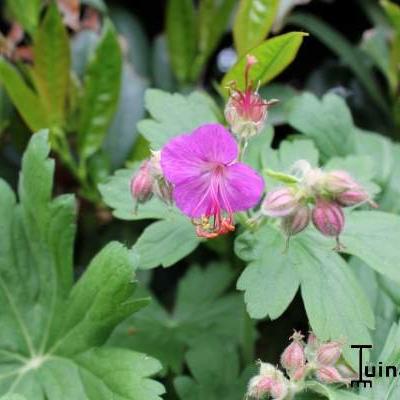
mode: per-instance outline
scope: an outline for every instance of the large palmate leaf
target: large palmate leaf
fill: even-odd
[[[306,93],[295,98],[288,104],[287,109],[289,124],[299,131],[313,139],[319,150],[324,161],[334,156],[344,156],[354,152],[355,142],[355,129],[350,111],[343,99],[336,95],[330,93],[325,95],[321,101],[314,95],[310,93]]]
[[[258,61],[251,69],[249,75],[250,79],[257,83],[264,84],[270,81],[284,70],[294,59],[302,43],[303,39],[307,34],[303,32],[291,32],[286,34],[275,37],[264,42],[250,51],[250,54],[256,57]],[[246,56],[242,56],[237,62],[228,72],[222,80],[221,87],[224,88],[235,80],[239,89],[244,89],[245,83],[244,73],[247,61]]]
[[[96,152],[101,146],[108,129],[112,121],[118,104],[122,67],[122,57],[117,35],[111,23],[107,21],[103,29],[102,37],[90,59],[86,71],[84,81],[84,93],[81,104],[80,118],[78,130],[78,146],[80,150],[80,157],[87,158]]]
[[[140,268],[147,269],[156,267],[160,265],[167,267],[172,265],[189,254],[199,245],[201,241],[195,234],[195,230],[189,218],[185,217],[175,208],[166,204],[155,198],[143,204],[136,206],[130,192],[130,182],[138,167],[138,165],[131,170],[120,170],[104,184],[99,185],[99,189],[106,204],[113,209],[113,214],[117,217],[126,220],[153,219],[162,219],[159,221],[155,222],[147,227],[132,248],[133,255],[138,258]]]
[[[145,98],[146,107],[153,119],[148,119],[141,121],[138,125],[139,132],[149,141],[152,148],[157,149],[161,148],[169,139],[177,135],[190,132],[202,124],[218,122],[221,118],[218,110],[214,102],[207,94],[200,92],[194,92],[188,96],[184,96],[180,94],[171,94],[155,89],[148,89]]]
[[[239,236],[236,241],[236,253],[248,263],[237,284],[239,289],[245,291],[245,301],[251,317],[256,318],[268,317],[275,319],[283,313],[293,298],[299,285],[311,327],[315,331],[316,335],[324,340],[335,338],[345,338],[348,345],[352,343],[371,343],[368,328],[372,328],[374,323],[373,315],[365,294],[359,285],[354,275],[342,257],[332,250],[332,243],[311,229],[291,239],[288,251],[284,252],[285,240],[282,234],[270,225],[264,225],[260,230],[254,233],[248,231]],[[357,356],[346,346],[345,357],[356,367]]]
[[[33,136],[23,159],[18,193],[19,203],[12,191],[4,181],[0,180],[0,209],[7,210],[0,224],[0,302],[2,311],[0,315],[0,366],[1,372],[0,395],[9,394],[21,395],[30,400],[127,400],[158,399],[163,390],[162,385],[147,378],[160,369],[160,364],[155,360],[143,354],[128,350],[104,346],[105,342],[116,325],[146,304],[148,300],[131,298],[135,289],[132,260],[127,249],[117,243],[108,244],[91,262],[87,270],[74,286],[73,281],[73,267],[72,262],[76,207],[72,196],[66,195],[51,199],[54,162],[47,158],[49,151],[48,136],[45,131]]]
[[[206,338],[197,343],[186,355],[185,359],[193,378],[186,376],[179,376],[174,381],[174,385],[181,400],[198,400],[202,399],[213,400],[242,400],[246,392],[248,382],[255,373],[256,366],[247,368],[240,374],[239,359],[237,351],[232,344],[222,341],[216,338]]]
[[[239,4],[239,9],[235,19],[233,31],[235,46],[240,56],[244,55],[250,50],[260,44],[266,37],[273,23],[278,10],[279,0],[241,0]]]
[[[194,346],[203,338],[212,339],[219,338],[232,345],[239,345],[246,346],[246,340],[250,340],[251,347],[254,336],[254,329],[247,316],[241,299],[238,294],[225,294],[234,279],[234,273],[226,264],[211,264],[205,269],[193,265],[179,282],[174,306],[171,312],[167,311],[162,305],[155,301],[119,326],[110,339],[109,344],[122,344],[129,348],[137,349],[160,359],[166,370],[172,369],[175,373],[181,373],[186,349]]]

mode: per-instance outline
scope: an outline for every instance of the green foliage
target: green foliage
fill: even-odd
[[[181,400],[198,400],[202,399],[215,400],[242,400],[249,380],[254,372],[254,368],[247,368],[240,374],[239,359],[237,352],[232,345],[217,339],[210,339],[197,343],[186,355],[186,362],[193,378],[186,376],[178,376],[174,381],[174,385]],[[209,360],[213,360],[212,364]]]
[[[107,22],[103,29],[102,37],[95,51],[90,60],[86,70],[84,82],[84,93],[81,104],[81,111],[78,132],[78,145],[81,158],[86,159],[95,153],[101,146],[117,107],[119,95],[122,65],[122,61],[121,52],[116,33],[110,22]]]
[[[336,253],[331,251],[333,243],[311,230],[291,239],[288,251],[284,253],[285,243],[284,235],[269,225],[265,225],[259,231],[242,233],[237,239],[235,246],[237,255],[248,263],[237,284],[238,289],[245,291],[245,300],[249,314],[254,318],[264,318],[268,316],[272,319],[279,317],[286,309],[300,286],[303,299],[311,327],[318,337],[324,340],[341,337],[345,337],[347,343],[371,343],[368,329],[374,327],[374,317],[365,294],[345,261]],[[357,362],[357,355],[347,347],[344,354],[347,360],[356,368]],[[344,238],[343,243],[348,244]]]
[[[237,357],[235,346],[241,345],[244,351],[248,345],[246,341],[250,340],[250,348],[254,337],[254,329],[245,312],[241,298],[238,294],[230,294],[226,293],[234,278],[233,273],[226,264],[211,264],[206,269],[202,269],[198,266],[192,266],[178,284],[175,301],[172,311],[168,312],[165,308],[154,299],[150,305],[137,313],[119,326],[110,339],[109,343],[123,345],[129,348],[134,348],[147,353],[160,359],[166,371],[170,369],[175,373],[182,373],[185,354],[188,348],[196,347],[205,341],[210,342],[210,349],[216,340],[223,340],[230,349],[230,356]],[[221,357],[216,352],[214,357]],[[238,395],[244,395],[242,390]]]
[[[233,31],[235,46],[240,56],[246,55],[247,52],[260,44],[266,37],[271,28],[277,13],[279,4],[279,0],[241,0],[239,4],[239,9],[235,19]]]
[[[46,398],[53,399],[133,399],[160,399],[159,395],[163,393],[163,386],[147,378],[159,370],[159,363],[143,354],[129,350],[103,346],[117,324],[148,303],[146,299],[132,299],[135,288],[132,262],[128,250],[118,243],[110,243],[92,261],[87,270],[74,286],[73,281],[73,270],[72,261],[75,232],[75,203],[72,196],[66,195],[51,200],[54,161],[47,158],[50,149],[47,132],[40,132],[33,137],[24,156],[18,191],[19,204],[13,192],[4,181],[0,181],[1,189],[0,201],[1,209],[8,211],[1,223],[0,268],[0,301],[2,305],[0,343],[0,361],[3,377],[0,383],[0,394],[21,395],[33,400]]]
[[[39,20],[40,13],[42,6],[42,0],[31,0],[27,2],[23,0],[7,0],[7,8],[12,17],[22,25],[22,27],[30,33],[34,33],[37,27]]]
[[[308,34],[301,32],[292,32],[275,37],[264,42],[251,50],[250,54],[257,58],[258,62],[251,69],[249,75],[249,79],[264,84],[270,81],[282,72],[294,59],[302,43],[303,39]],[[222,80],[221,87],[225,88],[230,82],[235,81],[239,89],[244,89],[245,82],[244,73],[247,60],[246,56],[242,56],[237,62],[228,72]]]
[[[139,132],[148,140],[152,149],[160,149],[170,138],[183,133],[190,132],[202,124],[219,122],[221,119],[219,111],[212,99],[206,94],[202,92],[194,92],[187,97],[177,93],[173,94],[169,94],[156,89],[151,89],[146,91],[145,101],[146,107],[152,118],[141,121],[138,125]]]

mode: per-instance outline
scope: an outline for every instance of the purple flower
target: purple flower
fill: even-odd
[[[233,212],[243,211],[256,205],[259,201],[264,188],[263,179],[250,167],[237,161],[238,153],[238,146],[231,134],[220,124],[208,124],[200,127],[190,134],[181,135],[174,138],[163,147],[161,155],[161,164],[165,178],[173,185],[173,198],[178,208],[185,214],[193,219],[197,227],[197,235],[205,237],[215,237],[221,234],[234,230],[233,221]]]

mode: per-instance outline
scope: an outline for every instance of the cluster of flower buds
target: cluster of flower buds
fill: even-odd
[[[257,89],[254,88],[254,83],[249,78],[250,69],[257,63],[257,59],[251,55],[247,55],[247,61],[244,74],[245,87],[243,91],[236,87],[236,82],[231,82],[228,88],[230,93],[229,99],[225,108],[225,117],[230,126],[231,131],[240,139],[246,141],[250,138],[258,134],[263,128],[268,116],[268,108],[279,101],[274,99],[268,101],[264,100],[259,94]]]
[[[136,203],[136,207],[140,203],[144,203],[151,199],[154,194],[163,201],[168,204],[172,204],[172,187],[165,179],[163,175],[160,163],[160,151],[152,152],[152,156],[148,159],[144,160],[136,173],[131,180],[130,186],[132,196]]]
[[[341,245],[338,239],[345,225],[345,218],[342,208],[359,205],[366,203],[376,207],[367,191],[345,171],[337,171],[325,172],[318,168],[312,168],[308,162],[300,159],[292,168],[294,182],[286,186],[276,188],[268,193],[262,205],[262,213],[267,216],[282,218],[281,223],[282,228],[288,238],[304,230],[312,220],[315,227],[325,236],[335,237],[337,241],[336,249],[340,251]]]
[[[305,382],[308,381],[316,380],[324,384],[343,384],[348,385],[351,379],[355,378],[356,374],[346,363],[342,357],[342,353],[343,343],[339,341],[320,342],[312,332],[309,335],[307,342],[304,341],[304,336],[299,332],[294,332],[289,345],[282,353],[280,361],[283,368],[287,374],[270,364],[260,362],[259,374],[251,379],[248,386],[247,397],[254,399],[262,399],[269,398],[283,400],[289,400],[293,398],[296,393],[300,392],[306,387]]]

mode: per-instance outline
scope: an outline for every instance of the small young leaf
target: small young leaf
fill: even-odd
[[[42,7],[42,0],[28,0],[30,1],[22,0],[7,0],[7,7],[9,11],[13,18],[21,24],[23,28],[31,34],[33,34],[37,27],[40,15],[40,11]]]
[[[252,80],[256,83],[265,84],[281,73],[294,59],[302,43],[303,39],[308,34],[301,32],[291,32],[286,34],[275,37],[264,42],[251,50],[250,54],[256,57],[258,61],[252,68],[249,75],[250,80]],[[230,82],[235,81],[239,89],[244,89],[245,83],[244,73],[247,60],[245,55],[238,60],[238,61],[224,77],[221,84],[221,88],[225,88]]]
[[[15,67],[14,67],[2,58],[0,58],[0,80],[6,89],[7,93],[23,119],[33,133],[34,132],[49,126],[48,117],[44,108],[41,104],[39,98],[36,94],[25,82]]]
[[[239,9],[234,22],[233,31],[235,46],[240,56],[244,55],[250,50],[259,45],[266,37],[271,28],[278,10],[279,0],[241,0],[239,4]]]
[[[101,146],[117,107],[119,95],[122,66],[122,56],[116,32],[108,20],[103,29],[102,37],[87,67],[84,84],[84,94],[81,106],[81,113],[78,134],[78,145],[81,157],[87,158],[96,152]]]
[[[62,128],[65,116],[66,99],[68,90],[70,71],[70,54],[69,39],[60,14],[55,3],[49,7],[43,20],[35,35],[34,46],[34,66],[32,70],[32,74],[38,93],[40,100],[47,112],[50,122]]]
[[[178,80],[184,83],[189,81],[190,73],[196,53],[197,36],[194,4],[192,0],[168,0],[167,4],[166,19],[166,27],[168,48],[172,67]]]

